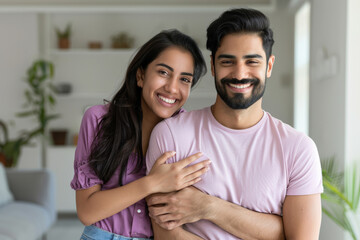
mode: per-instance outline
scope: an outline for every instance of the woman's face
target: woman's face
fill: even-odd
[[[193,80],[194,68],[194,61],[191,53],[183,49],[176,47],[169,47],[162,52],[155,60],[150,63],[144,71],[139,69],[137,72],[137,85],[142,88],[142,109],[144,116],[147,114],[155,114],[156,117],[163,118],[171,117],[174,113],[182,107],[188,98]]]

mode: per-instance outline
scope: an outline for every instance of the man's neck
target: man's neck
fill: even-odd
[[[211,106],[211,110],[213,115],[218,122],[226,127],[233,129],[246,129],[251,127],[255,125],[260,121],[263,116],[263,110],[261,105],[262,101],[262,98],[260,99],[247,109],[241,109],[237,110],[230,108],[218,95],[215,104]]]

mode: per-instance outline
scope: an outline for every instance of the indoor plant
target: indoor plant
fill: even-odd
[[[72,32],[71,29],[71,25],[69,24],[67,24],[66,28],[62,32],[59,28],[55,28],[56,34],[57,34],[58,44],[58,48],[63,49],[68,49],[70,46],[70,37]]]
[[[38,131],[33,131],[29,133],[27,132],[23,132],[18,138],[14,139],[10,139],[8,133],[8,128],[5,122],[1,120],[0,121],[0,136],[2,136],[2,139],[0,139],[0,162],[6,167],[13,167],[17,165],[18,159],[21,153],[21,149],[23,145],[28,144],[31,138],[39,133]]]
[[[131,48],[133,44],[134,40],[133,38],[128,35],[128,34],[124,32],[120,32],[120,33],[114,36],[112,36],[112,48]]]
[[[336,171],[337,168],[335,164],[334,157],[330,159],[322,162],[322,169],[324,192],[321,197],[324,201],[323,208],[323,212],[338,225],[350,234],[353,240],[360,239],[360,210],[359,206],[360,200],[360,165],[354,162],[346,166],[344,172],[340,172]]]
[[[55,105],[55,91],[51,81],[54,74],[54,68],[51,62],[44,60],[36,60],[27,71],[27,77],[24,81],[28,84],[28,88],[24,92],[26,100],[24,107],[24,111],[17,114],[18,117],[35,117],[38,123],[37,127],[30,131],[24,131],[15,139],[10,139],[8,135],[8,128],[4,121],[0,121],[0,128],[3,141],[0,141],[0,152],[3,162],[9,167],[15,166],[20,155],[22,146],[28,143],[34,136],[41,135],[41,148],[43,165],[44,167],[45,149],[45,135],[49,121],[58,117],[58,114],[49,114],[49,108]]]
[[[21,112],[16,115],[19,117],[27,117],[32,116],[36,117],[38,124],[39,124],[37,130],[41,135],[45,135],[45,131],[48,125],[49,121],[58,117],[58,114],[50,114],[48,109],[56,104],[55,96],[56,90],[52,83],[52,79],[54,75],[54,68],[53,63],[45,60],[36,60],[28,70],[27,73],[26,83],[28,84],[28,88],[24,92],[26,99],[24,106],[25,111]]]

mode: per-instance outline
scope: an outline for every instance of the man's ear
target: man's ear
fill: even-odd
[[[273,55],[272,54],[269,58],[268,63],[266,76],[268,77],[266,78],[270,78],[272,73],[273,66],[275,61],[275,56]]]
[[[210,60],[211,70],[212,76],[215,76],[214,71],[215,73],[214,68],[214,66],[213,57],[214,56],[210,55],[210,58],[211,62]]]
[[[144,74],[142,69],[140,68],[138,68],[136,74],[137,86],[141,88],[143,87],[144,83]]]

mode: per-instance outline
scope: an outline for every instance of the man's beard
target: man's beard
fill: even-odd
[[[256,78],[250,79],[245,79],[239,80],[234,78],[232,79],[224,78],[219,81],[218,82],[215,76],[215,82],[217,93],[221,98],[230,108],[235,109],[246,109],[252,105],[257,101],[264,95],[266,83],[266,77],[263,85],[260,80]],[[231,93],[233,94],[232,98],[227,91],[226,86],[228,83],[237,84],[245,84],[250,83],[253,87],[250,98],[245,98],[243,93]]]

